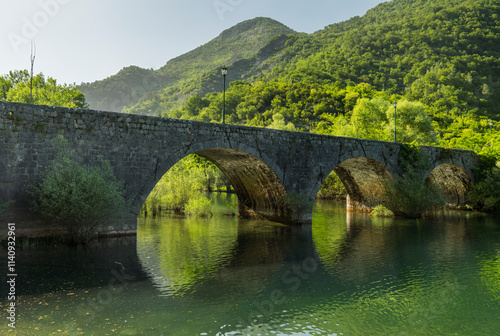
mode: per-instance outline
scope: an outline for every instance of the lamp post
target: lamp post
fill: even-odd
[[[396,125],[396,120],[397,122],[396,115],[397,107],[397,103],[395,100],[394,105],[394,142],[397,142],[397,138]]]
[[[223,87],[223,107],[222,122],[225,123],[225,99],[226,81],[227,69],[224,65],[221,69],[221,74],[222,72],[224,86]]]

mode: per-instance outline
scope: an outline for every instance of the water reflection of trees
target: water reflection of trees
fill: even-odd
[[[237,224],[224,226],[210,225],[206,221],[169,218],[164,218],[157,221],[138,223],[137,248],[138,255],[143,267],[161,292],[168,295],[181,295],[191,291],[197,282],[210,277],[220,268],[227,264],[232,257],[233,251],[237,244]]]
[[[399,278],[405,278],[410,269],[427,267],[429,265],[449,265],[452,259],[465,257],[470,231],[467,226],[469,216],[465,214],[449,213],[436,213],[433,217],[421,220],[415,220],[388,218],[373,218],[365,214],[355,213],[347,213],[323,207],[320,214],[313,217],[313,239],[316,251],[325,267],[330,273],[340,276],[343,280],[361,282],[376,280],[380,275],[391,274]]]
[[[273,225],[268,222],[244,221],[232,217],[207,220],[165,217],[157,220],[141,219],[138,224],[137,253],[143,267],[154,284],[163,295],[181,296],[187,293],[195,293],[199,297],[246,295],[253,295],[264,288],[268,280],[282,267],[290,230],[286,227]]]

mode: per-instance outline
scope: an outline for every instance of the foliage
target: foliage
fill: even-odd
[[[268,126],[266,127],[273,129],[289,131],[296,131],[295,125],[294,124],[290,122],[286,123],[282,114],[278,113],[275,113],[272,118],[273,122]]]
[[[1,215],[3,211],[15,202],[13,201],[6,201],[8,202],[0,203],[0,213]]]
[[[394,215],[394,214],[391,210],[387,209],[384,205],[380,204],[381,205],[378,205],[372,210],[371,215],[373,217],[393,217]]]
[[[210,207],[210,199],[199,191],[204,191],[221,190],[222,187],[230,185],[227,179],[214,164],[200,156],[193,154],[183,159],[173,166],[160,180],[154,188],[144,203],[142,211],[150,212],[154,216],[158,215],[161,210],[172,211],[177,214],[185,214],[204,217],[211,216]]]
[[[317,194],[317,198],[322,199],[345,199],[347,192],[343,184],[337,174],[333,170],[326,178],[322,184],[321,188]]]
[[[191,216],[200,217],[210,217],[213,215],[211,211],[211,205],[212,203],[210,199],[206,197],[203,197],[200,192],[197,197],[191,197],[187,203],[185,207],[185,213]]]
[[[71,240],[76,243],[85,243],[94,235],[98,225],[107,220],[115,218],[123,212],[126,205],[124,197],[125,193],[123,183],[116,179],[109,162],[99,157],[99,165],[86,165],[76,159],[75,151],[68,151],[67,141],[62,137],[53,142],[56,152],[56,157],[37,183],[33,186],[31,192],[34,199],[33,206],[34,210],[42,215],[48,220],[66,227]]]
[[[392,103],[380,96],[371,99],[367,98],[359,99],[353,109],[350,119],[347,119],[342,128],[336,131],[337,135],[342,135],[359,138],[392,141],[394,138],[394,113],[396,110],[397,140],[400,142],[410,142],[415,141],[422,144],[430,144],[436,141],[433,134],[434,130],[430,116],[426,113],[426,109],[424,105],[418,102],[412,102],[405,100],[398,101],[397,109],[394,108]]]
[[[421,217],[423,213],[434,208],[441,207],[446,204],[444,196],[442,192],[437,185],[429,182],[425,182],[423,174],[429,164],[424,158],[418,145],[412,144],[402,144],[400,149],[399,158],[399,164],[402,175],[399,178],[385,183],[385,195],[387,199],[387,208],[392,211],[395,215],[413,218]]]
[[[495,210],[500,210],[500,161],[497,161],[495,166],[489,168],[483,171],[483,175],[480,181],[474,185],[468,196],[468,200],[474,204],[475,209],[480,209],[488,211]]]
[[[85,100],[85,96],[81,92],[77,90],[75,85],[66,85],[68,84],[59,85],[56,80],[50,77],[46,77],[41,73],[33,77],[32,81],[29,73],[26,69],[22,71],[10,71],[9,74],[0,77],[0,98],[7,101],[57,106],[77,108],[84,108],[88,107]],[[33,102],[31,98],[31,90],[33,94]]]

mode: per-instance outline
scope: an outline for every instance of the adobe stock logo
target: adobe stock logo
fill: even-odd
[[[215,0],[213,3],[214,8],[218,15],[221,21],[224,20],[224,16],[226,12],[230,12],[234,11],[235,8],[243,3],[243,0]]]
[[[51,19],[58,15],[62,5],[66,5],[73,0],[38,0],[39,8],[31,17],[32,18],[23,17],[20,33],[10,32],[8,35],[9,42],[16,53],[19,51],[19,47],[25,44],[29,44],[31,40],[35,38],[41,30],[48,25]]]

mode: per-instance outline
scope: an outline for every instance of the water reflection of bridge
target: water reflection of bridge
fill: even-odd
[[[461,258],[467,249],[467,238],[471,233],[467,226],[467,218],[462,215],[437,217],[418,224],[413,220],[381,219],[358,213],[345,213],[342,206],[335,208],[330,204],[322,203],[312,226],[292,227],[271,226],[263,223],[247,222],[235,218],[212,221],[190,221],[166,219],[164,223],[140,223],[138,232],[137,253],[143,268],[163,295],[180,296],[187,294],[197,297],[214,297],[213,291],[220,291],[214,296],[222,298],[244,295],[247,300],[265,288],[271,279],[277,279],[291,287],[295,286],[294,278],[308,281],[321,276],[317,271],[330,273],[343,286],[351,288],[368,283],[382,281],[388,276],[405,281],[412,277],[408,272],[426,272],[426,265],[443,265],[443,270],[452,258]],[[312,272],[304,271],[304,264],[309,258]],[[294,267],[302,268],[304,280],[299,273],[294,273]],[[426,251],[420,247],[425,245],[430,246]]]

